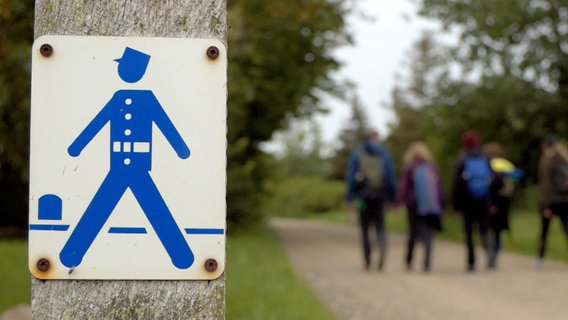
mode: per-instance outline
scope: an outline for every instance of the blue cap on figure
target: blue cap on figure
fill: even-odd
[[[139,81],[143,76],[145,72],[149,62],[151,56],[142,52],[126,47],[122,57],[114,60],[119,63],[118,67],[118,71],[119,75],[124,82],[133,83]]]

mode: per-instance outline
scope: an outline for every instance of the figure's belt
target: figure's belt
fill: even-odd
[[[128,152],[145,153],[150,152],[150,143],[148,142],[121,142],[115,141],[117,142],[113,142],[113,146],[112,151],[115,152]]]

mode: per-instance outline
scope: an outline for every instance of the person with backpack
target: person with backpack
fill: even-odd
[[[541,217],[541,228],[540,241],[536,260],[533,263],[533,267],[538,268],[542,267],[546,249],[546,243],[550,222],[555,215],[561,219],[563,230],[568,239],[568,149],[561,142],[557,135],[547,135],[542,142],[542,153],[539,161],[538,172],[539,200],[539,210]]]
[[[385,204],[394,202],[395,191],[394,172],[394,165],[390,154],[380,143],[378,133],[373,130],[366,130],[363,146],[352,151],[348,161],[346,175],[347,192],[345,199],[350,212],[354,213],[358,212],[365,270],[369,270],[371,263],[371,244],[369,230],[370,226],[374,224],[377,235],[379,254],[378,270],[383,269],[387,250],[387,240],[384,222]]]
[[[471,272],[475,271],[475,252],[473,239],[474,229],[478,230],[482,244],[487,256],[487,266],[492,265],[493,256],[488,234],[489,225],[490,187],[493,175],[488,159],[481,152],[481,141],[477,133],[473,131],[468,131],[462,136],[463,151],[455,167],[453,178],[452,199],[452,203],[455,211],[463,217],[466,247],[467,252],[466,271]]]
[[[423,272],[429,272],[431,268],[432,242],[434,231],[441,231],[441,216],[444,210],[443,205],[444,202],[441,183],[438,169],[432,160],[432,155],[426,144],[420,141],[417,141],[410,144],[403,157],[403,161],[404,165],[402,169],[397,191],[397,202],[405,204],[407,211],[409,233],[408,234],[407,247],[405,261],[407,270],[411,270],[414,250],[416,241],[421,240],[424,246],[424,251]]]
[[[490,142],[483,145],[482,150],[483,155],[489,159],[491,168],[494,174],[490,187],[490,192],[489,225],[492,254],[488,267],[492,269],[497,267],[497,262],[498,254],[501,248],[501,232],[510,230],[509,221],[509,213],[516,185],[521,178],[523,174],[522,170],[518,169],[508,160],[503,157],[503,150],[500,144],[496,142]]]

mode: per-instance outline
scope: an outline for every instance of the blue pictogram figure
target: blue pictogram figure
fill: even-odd
[[[180,269],[187,269],[193,264],[194,256],[150,175],[151,167],[152,137],[152,124],[157,126],[180,158],[185,159],[190,156],[190,150],[152,92],[148,90],[119,90],[71,144],[68,149],[69,156],[78,157],[81,152],[106,124],[110,121],[110,170],[60,253],[60,260],[66,266],[71,268],[79,265],[87,251],[125,192],[129,188],[138,202],[175,266]],[[142,78],[146,70],[151,55],[126,47],[122,57],[118,60],[118,73],[121,79],[129,83],[135,83]]]

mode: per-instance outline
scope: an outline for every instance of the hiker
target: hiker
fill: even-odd
[[[479,233],[483,247],[487,255],[487,262],[489,267],[494,263],[489,260],[493,258],[488,235],[489,225],[489,189],[493,173],[492,172],[488,160],[481,153],[481,141],[477,133],[473,131],[468,131],[462,136],[463,149],[462,153],[455,167],[453,180],[452,195],[452,203],[456,213],[463,217],[467,257],[466,271],[471,272],[475,271],[475,255],[473,239],[474,230],[476,227]]]
[[[431,153],[425,143],[418,141],[410,144],[403,157],[403,162],[404,166],[401,171],[401,175],[398,186],[397,199],[397,203],[404,203],[407,209],[408,225],[409,230],[406,255],[405,260],[407,270],[411,270],[412,266],[413,254],[416,241],[421,240],[424,246],[424,250],[423,272],[429,272],[431,267],[432,240],[434,232],[441,230],[441,216],[443,213],[443,199],[441,183],[438,169],[433,162]]]
[[[488,267],[491,269],[496,268],[498,254],[501,248],[501,232],[510,230],[509,221],[509,216],[510,208],[515,189],[515,186],[523,175],[522,170],[518,169],[508,160],[503,157],[503,150],[500,144],[496,142],[490,142],[483,145],[482,150],[483,155],[489,159],[491,168],[494,173],[490,188],[489,226],[490,240],[491,244],[492,254]]]
[[[541,217],[541,228],[540,243],[536,259],[533,263],[534,268],[538,268],[542,267],[546,249],[546,242],[551,219],[555,216],[560,217],[565,234],[568,239],[568,150],[560,141],[556,135],[547,135],[542,142],[542,153],[539,161],[538,174],[539,198],[539,210]]]
[[[359,218],[365,270],[369,270],[371,263],[371,246],[369,230],[371,224],[375,225],[378,243],[379,255],[378,269],[383,270],[387,248],[387,240],[384,222],[385,204],[394,202],[395,185],[394,178],[394,167],[390,153],[385,148],[381,146],[378,133],[373,130],[367,130],[364,135],[364,141],[363,146],[352,151],[348,161],[346,176],[347,189],[346,200],[350,213],[354,214],[359,213]]]

